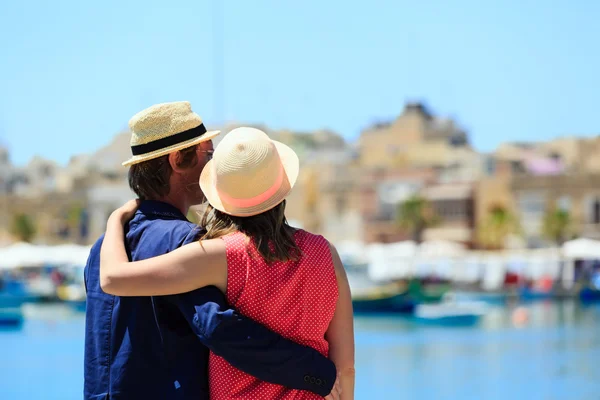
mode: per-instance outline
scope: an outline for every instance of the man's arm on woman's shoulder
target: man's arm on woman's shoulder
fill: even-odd
[[[313,348],[301,345],[285,338],[230,308],[223,293],[217,287],[212,286],[179,295],[165,296],[172,302],[176,304],[200,340],[214,353],[222,357],[235,367],[263,381],[282,385],[290,388],[310,391],[324,397],[330,393],[336,379],[336,368],[332,361],[323,356]]]

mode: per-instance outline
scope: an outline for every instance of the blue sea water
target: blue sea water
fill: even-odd
[[[394,316],[356,317],[357,399],[493,399],[600,400],[600,307],[582,307],[573,302],[539,303],[525,306],[529,318],[522,326],[513,325],[513,308],[494,308],[474,327],[427,326]],[[82,399],[82,379],[84,315],[63,308],[28,309],[28,317],[21,329],[0,330],[0,399],[30,399],[59,400]]]

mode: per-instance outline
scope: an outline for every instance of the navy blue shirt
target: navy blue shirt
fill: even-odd
[[[336,373],[334,364],[313,349],[290,341],[230,309],[222,292],[215,287],[207,287],[179,295],[148,297],[120,297],[103,293],[99,281],[99,266],[102,237],[93,245],[85,270],[87,301],[85,343],[84,399],[208,399],[208,349],[223,357],[234,366],[260,379],[296,389],[309,390],[322,396],[330,393]],[[167,253],[183,245],[197,240],[200,232],[179,210],[169,204],[153,201],[144,201],[127,227],[126,246],[130,260],[140,260]]]

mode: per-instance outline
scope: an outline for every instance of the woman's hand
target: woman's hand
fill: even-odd
[[[325,397],[325,400],[340,400],[341,398],[342,390],[340,380],[340,373],[338,372],[334,385],[331,392],[328,396]]]
[[[111,214],[110,219],[117,220],[123,225],[127,222],[132,219],[140,204],[140,199],[133,199],[135,200],[130,200],[120,207],[118,208]]]

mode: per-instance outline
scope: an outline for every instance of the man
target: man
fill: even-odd
[[[298,389],[308,390],[332,400],[339,397],[335,366],[313,349],[290,341],[230,309],[223,294],[216,288],[210,287],[179,295],[150,297],[116,297],[102,292],[99,281],[99,260],[102,237],[92,248],[85,271],[87,297],[84,399],[208,399],[208,383],[207,374],[209,349],[240,369],[260,379]],[[129,167],[129,185],[141,200],[140,208],[128,225],[126,239],[130,259],[137,260],[160,255],[197,240],[201,231],[185,218],[190,206],[202,202],[203,196],[198,183],[201,170],[213,154],[212,140],[219,132],[206,130],[199,116],[192,111],[188,101],[155,105],[135,115],[130,121],[132,158],[122,164]]]

